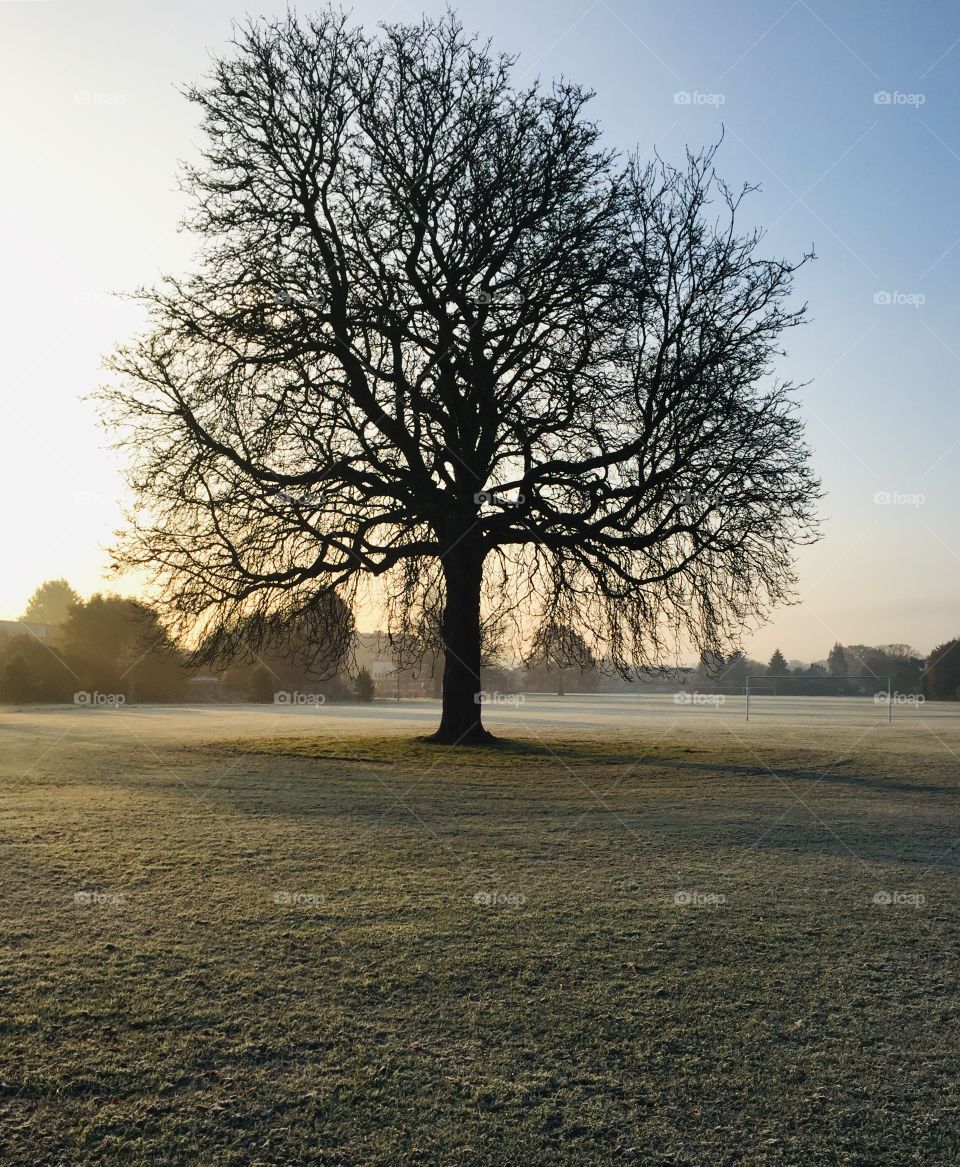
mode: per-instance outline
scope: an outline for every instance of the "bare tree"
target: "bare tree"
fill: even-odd
[[[597,662],[587,642],[577,629],[546,619],[535,631],[525,663],[527,670],[541,670],[554,674],[552,679],[556,685],[558,696],[565,696],[565,669],[576,667],[582,676],[597,669]]]
[[[204,116],[203,162],[184,171],[195,209],[188,222],[202,242],[197,273],[144,293],[154,325],[111,360],[122,382],[103,391],[106,418],[122,430],[131,485],[143,504],[114,553],[118,566],[151,570],[155,594],[181,627],[234,627],[253,613],[323,611],[315,596],[333,590],[352,603],[359,579],[378,576],[391,610],[412,624],[442,596],[443,710],[436,741],[485,741],[478,702],[482,620],[520,612],[576,629],[623,675],[657,664],[679,637],[714,646],[732,644],[745,622],[791,596],[791,546],[810,537],[818,493],[788,385],[771,378],[782,334],[803,316],[785,304],[798,263],[758,258],[759,233],[735,227],[742,198],[715,178],[712,151],[688,157],[683,168],[619,159],[599,146],[599,131],[583,112],[590,95],[571,83],[513,89],[510,60],[466,37],[455,17],[364,33],[330,10],[312,19],[248,24],[204,85],[187,91]]]

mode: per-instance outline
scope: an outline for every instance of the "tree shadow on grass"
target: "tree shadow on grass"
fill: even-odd
[[[959,789],[958,784],[948,785],[932,783],[911,782],[893,778],[833,772],[829,764],[819,771],[790,768],[771,767],[761,763],[746,765],[684,761],[675,759],[655,758],[637,758],[627,764],[634,766],[646,766],[700,772],[711,772],[746,776],[772,776],[779,779],[820,782],[830,785],[844,785],[883,792],[893,792],[956,795]],[[851,759],[840,759],[832,765],[850,764]]]
[[[886,793],[914,793],[952,796],[960,792],[960,782],[954,784],[912,781],[885,775],[848,773],[839,768],[853,764],[853,758],[826,759],[815,769],[768,764],[760,758],[752,762],[694,761],[671,756],[638,754],[636,746],[627,743],[611,748],[600,743],[559,741],[554,743],[497,737],[481,745],[439,746],[427,736],[332,742],[328,739],[263,739],[232,743],[238,752],[307,758],[331,762],[348,762],[368,765],[412,766],[444,760],[445,764],[485,771],[501,769],[512,761],[536,765],[537,770],[551,765],[641,767],[693,773],[733,775],[747,778],[768,777],[789,781],[821,783]]]

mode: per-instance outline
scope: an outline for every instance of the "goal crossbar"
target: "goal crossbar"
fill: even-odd
[[[828,674],[821,676],[808,676],[789,674],[782,675],[747,675],[745,688],[746,720],[750,718],[751,681],[788,681],[792,683],[801,682],[822,682],[826,681],[843,682],[871,681],[875,683],[886,682],[886,702],[888,710],[888,723],[892,722],[892,675],[882,675],[868,674],[844,677],[835,677]]]

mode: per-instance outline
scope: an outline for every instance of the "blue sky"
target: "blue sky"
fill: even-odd
[[[761,184],[744,209],[748,221],[768,227],[767,250],[795,258],[814,243],[819,259],[799,275],[796,295],[810,304],[810,323],[790,336],[782,374],[810,384],[803,394],[808,433],[826,487],[823,542],[799,553],[802,603],[747,639],[747,649],[764,658],[778,643],[790,657],[821,658],[833,643],[906,641],[922,651],[960,631],[960,336],[957,277],[960,254],[960,7],[946,3],[755,1],[651,4],[610,0],[496,1],[459,6],[464,24],[518,57],[517,78],[568,76],[598,91],[592,108],[611,146],[675,158],[724,136],[717,167],[730,184]],[[120,483],[91,406],[79,399],[99,381],[99,357],[137,325],[136,311],[108,296],[189,264],[191,244],[175,227],[185,204],[176,189],[177,159],[189,156],[197,139],[194,113],[175,88],[200,76],[247,8],[225,0],[176,0],[163,6],[79,0],[0,0],[0,80],[4,109],[0,137],[7,178],[0,194],[6,237],[3,294],[5,452],[0,464],[0,533],[9,558],[0,586],[0,616],[15,616],[41,579],[64,574],[84,593],[100,587]],[[358,4],[352,10],[366,24],[443,11],[443,4]],[[285,5],[260,2],[251,11],[277,14]]]

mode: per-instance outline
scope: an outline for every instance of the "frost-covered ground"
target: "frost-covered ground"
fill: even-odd
[[[126,1164],[284,1165],[497,1165],[895,1165],[960,1163],[960,1104],[957,987],[960,958],[960,709],[954,706],[898,707],[889,726],[885,708],[864,700],[760,699],[747,725],[741,701],[717,708],[635,696],[543,698],[487,707],[487,723],[510,743],[477,752],[416,742],[438,719],[435,702],[379,702],[372,706],[0,709],[0,1162],[33,1167],[119,1167]]]

